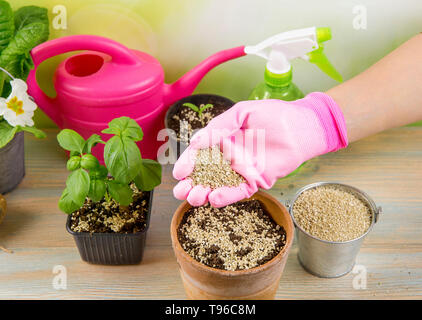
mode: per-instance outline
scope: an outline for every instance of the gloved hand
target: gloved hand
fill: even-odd
[[[260,188],[268,189],[272,187],[278,178],[285,176],[294,170],[304,162],[316,156],[330,152],[346,147],[348,143],[345,121],[340,108],[330,96],[320,92],[308,94],[305,98],[291,102],[287,102],[280,100],[264,100],[239,102],[227,111],[213,119],[209,124],[194,135],[189,146],[181,156],[174,166],[173,174],[174,178],[181,181],[175,186],[173,191],[176,198],[182,200],[186,199],[191,205],[196,206],[204,205],[209,201],[212,206],[221,207],[249,197]],[[189,177],[194,168],[195,157],[197,150],[209,147],[218,143],[223,150],[224,158],[230,161],[232,169],[244,177],[247,182],[235,187],[223,187],[212,190],[208,187],[199,185],[192,187],[192,181]],[[253,134],[254,140],[249,139]]]

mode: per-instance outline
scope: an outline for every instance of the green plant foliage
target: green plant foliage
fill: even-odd
[[[114,136],[107,141],[104,150],[104,159],[107,168],[116,181],[127,184],[135,178],[142,163],[141,160],[141,154],[136,144],[132,139],[128,137]]]
[[[141,128],[136,121],[128,117],[121,117],[112,120],[109,124],[109,128],[104,129],[102,132],[106,134],[112,134],[116,135],[120,137],[126,137],[131,139],[134,141],[141,141],[143,137],[143,132]]]
[[[81,166],[83,169],[90,170],[94,170],[100,165],[98,159],[94,156],[91,154],[84,154],[81,158]]]
[[[90,178],[88,173],[84,169],[80,168],[71,173],[68,178],[66,182],[66,187],[69,193],[71,199],[76,203],[84,203],[86,197],[89,191],[90,185]]]
[[[98,143],[102,143],[102,141],[101,137],[97,134],[93,134],[88,138],[84,147],[83,153],[91,153],[93,147],[95,147]]]
[[[8,123],[5,121],[1,121],[0,119],[0,148],[1,148],[8,144],[13,138],[17,132],[18,128],[17,127],[13,127]]]
[[[93,135],[86,140],[73,130],[65,129],[60,132],[57,137],[60,147],[71,152],[71,157],[68,161],[67,168],[71,172],[67,179],[65,188],[59,202],[59,209],[69,214],[80,209],[88,196],[94,203],[103,199],[107,201],[114,200],[122,206],[128,206],[132,201],[133,192],[129,185],[134,182],[141,191],[150,191],[161,183],[161,165],[155,161],[141,158],[141,154],[136,144],[143,136],[142,130],[135,121],[127,117],[123,117],[112,120],[108,127],[101,132],[114,135],[106,143],[102,141],[100,135]],[[100,165],[98,159],[91,154],[91,149],[98,143],[105,143],[104,154],[106,166]]]
[[[4,50],[7,46],[13,37],[14,35],[15,25],[14,21],[13,12],[8,2],[4,1],[0,1],[0,52]]]
[[[49,35],[49,30],[48,9],[35,6],[28,6],[22,7],[14,12],[7,1],[0,0],[0,66],[9,72],[13,77],[21,79],[25,81],[30,71],[34,66],[31,58],[30,51],[36,46],[47,40]],[[43,138],[46,136],[44,132],[33,127],[14,127],[8,124],[6,120],[0,117],[0,149],[11,141],[17,132],[24,131],[34,134],[38,138]],[[9,76],[0,70],[0,96],[5,98],[9,96],[11,89]]]
[[[209,108],[213,107],[213,105],[211,104],[207,104],[199,107],[194,104],[190,103],[184,103],[183,106],[189,107],[189,108],[198,113],[199,117],[201,117],[204,111]]]
[[[12,15],[10,5],[5,1],[0,1],[0,33],[0,66],[9,71],[14,77],[26,80],[30,70],[33,68],[33,63],[29,52],[36,46],[47,40],[49,35],[49,29],[48,12],[46,8],[42,8],[35,6],[26,6],[19,9]],[[3,83],[5,80],[5,75],[2,76],[0,88],[3,89]]]
[[[81,157],[79,156],[71,156],[69,160],[67,162],[67,170],[72,171],[73,171],[80,168],[81,166]]]
[[[97,202],[101,200],[103,198],[106,191],[106,184],[104,180],[105,179],[92,179],[91,177],[90,183],[90,187],[89,191],[88,196],[92,201]]]
[[[73,130],[69,129],[64,129],[57,135],[57,139],[58,141],[60,146],[64,149],[68,151],[74,152],[72,155],[82,154],[85,147],[86,142],[78,133]]]
[[[107,188],[112,198],[117,202],[122,205],[127,206],[132,202],[132,196],[133,192],[129,186],[129,185],[116,182],[115,180],[107,180],[106,185],[107,183]]]
[[[162,169],[161,165],[157,162],[149,159],[142,159],[142,164],[139,171],[138,175],[135,177],[134,181],[138,189],[145,191],[149,191],[153,189],[161,183],[162,173]]]
[[[78,204],[80,203],[75,203],[70,196],[69,192],[67,188],[65,188],[63,192],[59,201],[59,209],[67,213],[71,213],[79,209],[82,206]]]
[[[34,134],[36,138],[44,138],[47,136],[46,135],[43,131],[38,129],[34,127],[24,127],[18,126],[14,127],[12,126],[0,116],[0,148],[2,148],[6,145],[14,138],[15,134],[19,132],[24,131]]]

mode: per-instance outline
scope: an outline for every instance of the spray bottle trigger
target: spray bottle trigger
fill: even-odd
[[[322,44],[319,44],[319,48],[307,54],[309,58],[309,62],[313,63],[317,66],[325,73],[336,81],[341,82],[343,81],[341,74],[337,71],[328,59],[323,52],[323,48]]]

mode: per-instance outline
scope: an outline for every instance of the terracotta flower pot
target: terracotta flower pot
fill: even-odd
[[[278,201],[273,197],[266,193],[259,191],[249,199],[257,199],[263,204],[264,208],[277,224],[284,227],[286,234],[286,244],[282,251],[271,260],[260,266],[251,269],[236,271],[228,271],[209,267],[195,260],[185,252],[178,241],[177,232],[178,227],[184,215],[191,207],[185,200],[177,209],[173,217],[171,225],[171,235],[173,248],[178,262],[187,297],[193,299],[274,299],[285,264],[293,241],[294,233],[294,228],[292,220],[286,208]]]

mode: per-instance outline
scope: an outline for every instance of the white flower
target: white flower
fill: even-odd
[[[10,82],[12,89],[10,95],[6,98],[0,98],[0,116],[3,116],[8,123],[13,126],[33,126],[34,124],[32,118],[37,107],[34,101],[32,101],[30,97],[27,93],[27,84],[23,80],[19,79],[14,79]]]

